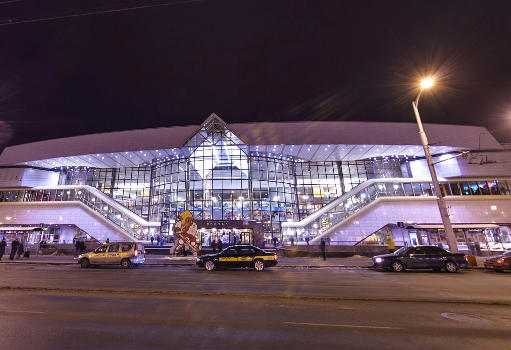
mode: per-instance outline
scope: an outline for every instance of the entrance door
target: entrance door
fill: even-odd
[[[241,244],[249,244],[253,245],[253,240],[252,229],[244,229],[242,230],[241,231]]]
[[[427,231],[419,231],[420,233],[420,244],[423,245],[429,245],[429,241]]]

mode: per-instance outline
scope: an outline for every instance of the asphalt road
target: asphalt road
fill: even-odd
[[[260,273],[253,271],[216,271],[211,273],[191,268],[144,267],[132,270],[122,270],[115,268],[80,269],[75,266],[27,265],[0,264],[0,349],[298,349],[509,349],[511,342],[511,275],[472,270],[455,274],[425,272],[387,273],[363,269],[271,270]]]

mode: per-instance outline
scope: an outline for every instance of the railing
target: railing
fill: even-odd
[[[84,185],[75,186],[71,185],[61,185],[63,186],[49,187],[43,186],[28,188],[12,188],[0,189],[0,202],[55,202],[78,201],[84,204],[114,224],[124,232],[130,236],[137,240],[147,240],[150,233],[150,229],[161,226],[159,222],[149,222],[141,218],[100,191],[92,187]]]
[[[350,191],[335,199],[331,202],[302,220],[298,222],[286,222],[282,223],[283,234],[297,236],[299,241],[303,241],[307,237],[311,240],[329,230],[333,226],[353,215],[379,198],[386,197],[436,197],[433,185],[429,180],[421,180],[397,178],[393,179],[377,179],[369,180],[359,185]],[[499,179],[467,179],[451,181],[441,181],[440,186],[444,196],[465,196],[488,195],[511,195],[511,178],[501,178]]]

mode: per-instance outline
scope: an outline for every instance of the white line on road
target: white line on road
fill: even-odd
[[[38,314],[43,314],[46,312],[39,311],[35,311],[17,310],[0,310],[0,313],[21,313]]]
[[[330,327],[354,328],[358,328],[377,329],[388,329],[399,330],[404,328],[395,327],[381,326],[359,325],[334,324],[313,323],[299,322],[284,322],[284,324],[291,325],[311,326]]]

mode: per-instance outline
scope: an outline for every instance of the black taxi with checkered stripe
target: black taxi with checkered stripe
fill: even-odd
[[[268,267],[274,266],[278,263],[277,254],[265,251],[257,247],[250,245],[236,245],[228,247],[216,254],[211,254],[199,256],[196,262],[197,266],[202,267],[209,271],[210,271],[220,268],[239,268],[248,267],[253,268],[258,271],[261,271]]]

